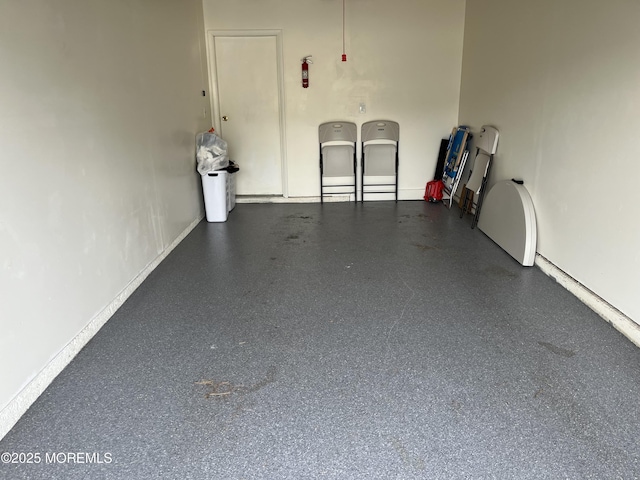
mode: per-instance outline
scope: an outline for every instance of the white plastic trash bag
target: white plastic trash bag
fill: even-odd
[[[229,161],[227,153],[227,143],[214,133],[209,132],[197,134],[196,141],[196,146],[197,170],[201,175],[205,175],[210,172],[227,168],[229,165]]]

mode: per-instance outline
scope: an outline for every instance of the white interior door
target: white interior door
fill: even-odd
[[[237,195],[283,195],[280,123],[280,103],[278,83],[278,64],[276,36],[215,36],[214,38],[215,72],[217,87],[220,136],[228,142],[230,159],[238,163],[241,169],[236,175]]]

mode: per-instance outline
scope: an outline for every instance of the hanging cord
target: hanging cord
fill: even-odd
[[[347,61],[346,55],[345,40],[345,6],[346,0],[342,0],[343,5],[342,16],[343,16],[342,21],[343,19],[342,26],[342,34],[343,46],[342,61],[345,62]]]

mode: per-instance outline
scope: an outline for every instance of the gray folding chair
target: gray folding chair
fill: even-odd
[[[397,203],[398,197],[398,176],[399,158],[398,154],[399,140],[399,123],[391,121],[379,120],[364,123],[361,128],[362,156],[361,169],[361,201],[364,202],[364,195],[377,194],[378,198],[386,196],[380,194],[392,194]]]
[[[354,200],[357,200],[356,177],[357,179],[356,169],[357,165],[356,158],[357,127],[354,122],[326,122],[319,126],[320,164],[320,172],[321,204],[325,195],[354,195]]]

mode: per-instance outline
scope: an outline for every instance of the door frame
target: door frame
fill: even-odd
[[[217,73],[217,66],[215,54],[215,37],[276,37],[276,62],[278,94],[280,143],[282,194],[283,198],[288,198],[288,168],[286,151],[285,108],[283,54],[282,30],[207,30],[207,61],[209,70],[210,98],[213,126],[217,131],[221,131],[220,118],[220,100]]]

